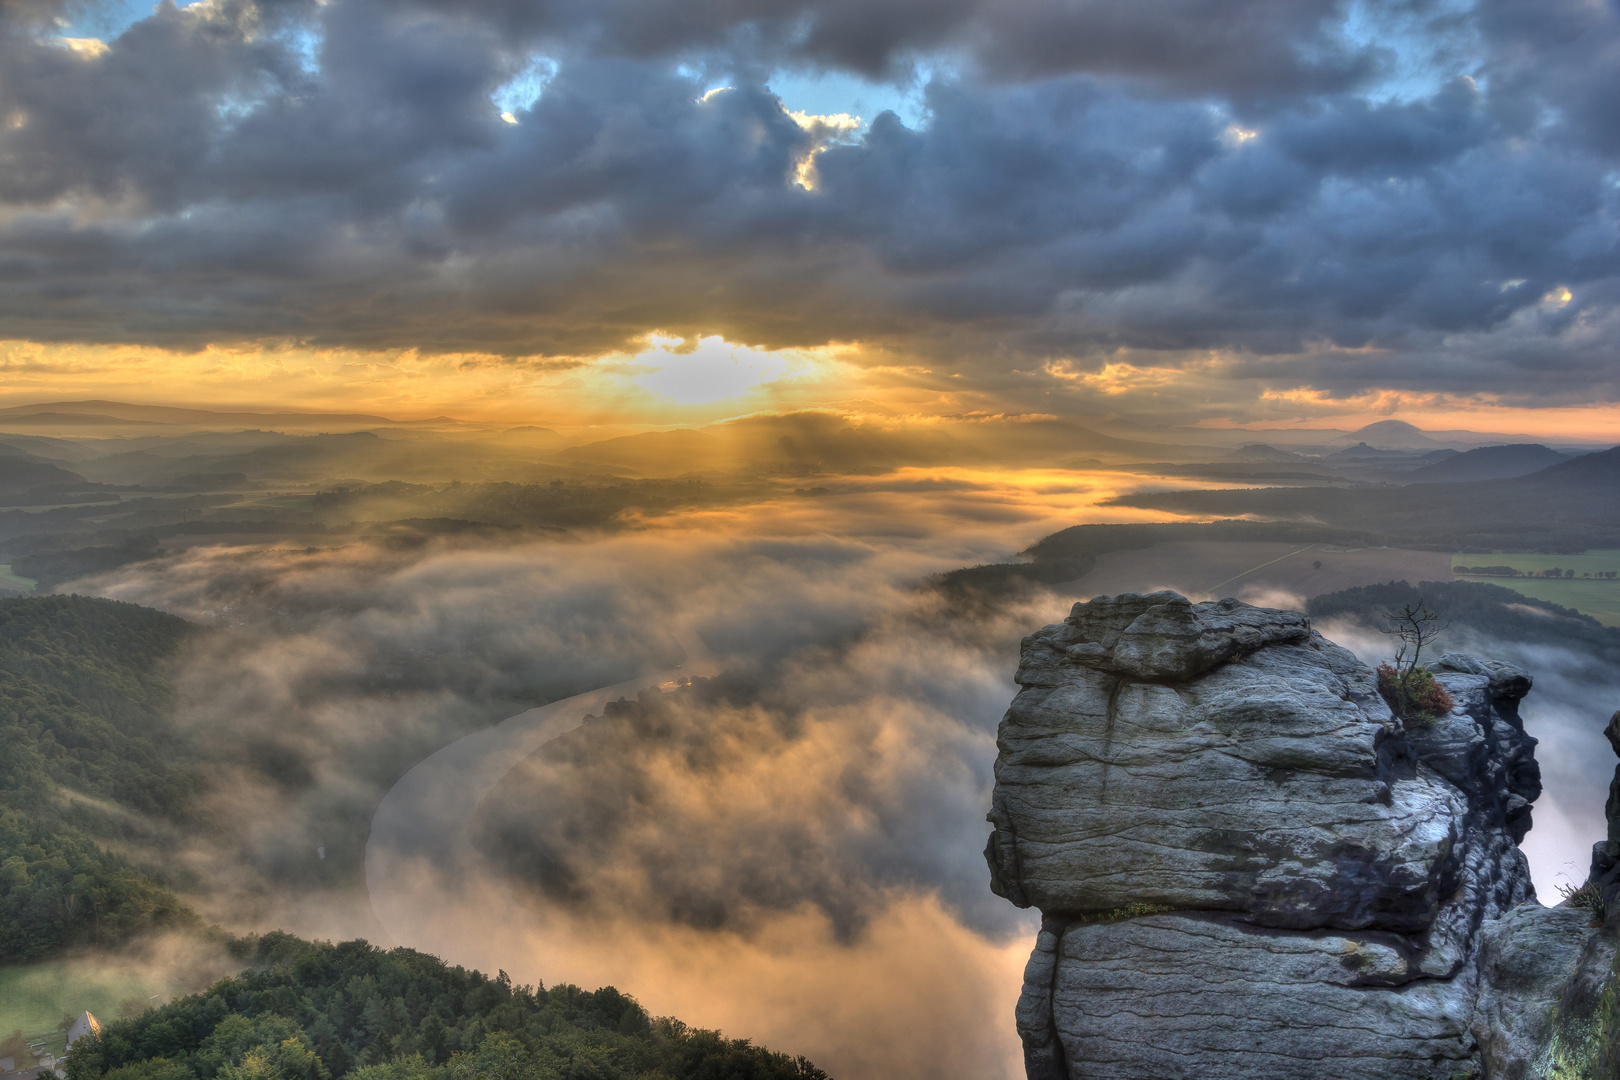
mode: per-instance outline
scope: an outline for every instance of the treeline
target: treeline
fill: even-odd
[[[1620,576],[1620,571],[1604,571],[1579,573],[1575,570],[1555,567],[1536,570],[1522,570],[1504,565],[1491,565],[1487,566],[1454,566],[1454,573],[1477,576],[1515,578],[1574,579],[1578,577],[1605,580],[1613,580]]]
[[[214,935],[254,969],[154,1011],[108,1024],[101,1037],[78,1041],[66,1063],[70,1080],[337,1080],[520,1080],[828,1080],[813,1064],[648,1013],[611,986],[590,993],[573,986],[522,988],[403,948],[386,952],[359,941],[332,946],[275,933],[256,940],[231,939],[209,928],[147,873],[96,842],[117,836],[133,818],[186,823],[199,788],[196,757],[169,719],[168,663],[197,629],[180,619],[137,606],[77,596],[0,600],[0,964],[35,961],[74,947],[113,948],[154,930],[184,928]]]
[[[813,1064],[667,1018],[652,1018],[635,1000],[608,986],[590,993],[573,986],[514,987],[503,971],[494,978],[403,948],[385,951],[358,940],[331,946],[273,932],[258,940],[251,957],[256,969],[134,1018],[107,1024],[99,1038],[80,1040],[66,1058],[67,1080],[255,1080],[532,1080],[828,1080]]]
[[[183,820],[200,783],[185,741],[169,721],[170,689],[165,673],[167,662],[196,629],[181,619],[136,605],[76,596],[0,599],[0,964],[32,960],[78,946],[117,946],[148,930],[193,924],[196,918],[173,896],[135,866],[97,844],[128,837],[132,822],[147,819]]]
[[[200,926],[198,918],[173,896],[119,856],[107,852],[74,830],[50,829],[14,810],[0,810],[0,963],[33,961],[69,947],[117,945],[150,930]]]
[[[114,802],[140,814],[172,817],[182,814],[197,785],[185,743],[169,718],[171,692],[165,666],[196,628],[180,618],[133,604],[76,596],[0,599],[0,746],[0,804],[34,813],[76,813],[58,795],[62,788]]]
[[[1620,629],[1608,627],[1577,611],[1541,600],[1530,600],[1513,590],[1482,582],[1421,582],[1415,586],[1403,580],[1380,585],[1360,586],[1311,598],[1306,607],[1311,618],[1346,617],[1381,626],[1388,612],[1422,600],[1426,606],[1441,613],[1453,628],[1472,630],[1501,640],[1531,642],[1567,647],[1585,652],[1608,664],[1620,664]]]
[[[1287,522],[1219,521],[1196,523],[1093,524],[1075,526],[1047,536],[1020,554],[1028,561],[1017,563],[983,564],[947,572],[931,580],[931,584],[956,603],[990,602],[1010,592],[1073,580],[1092,570],[1099,555],[1117,551],[1143,549],[1160,543],[1220,541],[1247,542],[1321,543],[1360,546],[1380,542],[1376,534],[1360,530]]]

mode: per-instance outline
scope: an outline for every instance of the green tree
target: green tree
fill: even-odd
[[[161,1057],[147,1059],[115,1069],[107,1074],[108,1080],[196,1080],[194,1073],[183,1064]]]
[[[200,993],[106,1025],[100,1037],[80,1040],[68,1055],[67,1080],[97,1080],[127,1067],[159,1058],[186,1066],[197,1080],[329,1080],[352,1072],[364,1080],[828,1080],[814,1065],[667,1018],[653,1020],[635,1000],[610,986],[591,992],[573,986],[521,987],[405,949],[385,951],[358,940],[331,946],[272,932],[257,940],[252,956],[253,969]],[[127,1080],[188,1080],[184,1077],[131,1077]]]

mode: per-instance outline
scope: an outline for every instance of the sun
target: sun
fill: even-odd
[[[636,362],[651,369],[632,378],[638,386],[681,404],[707,404],[743,396],[757,388],[782,378],[793,366],[785,356],[729,343],[719,336],[701,337],[690,347],[683,338],[653,336],[653,348],[636,356]]]

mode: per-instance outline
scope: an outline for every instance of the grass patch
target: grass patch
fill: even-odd
[[[118,1018],[120,1003],[134,999],[145,999],[156,993],[165,999],[173,990],[162,977],[144,974],[123,965],[109,966],[100,960],[87,958],[0,968],[0,1034],[20,1029],[31,1038],[58,1030],[61,1017],[88,1010],[104,1021]]]
[[[1571,608],[1591,616],[1605,625],[1620,627],[1620,579],[1598,578],[1596,574],[1620,570],[1620,550],[1607,549],[1575,554],[1535,554],[1525,553],[1465,554],[1453,556],[1453,572],[1459,567],[1507,566],[1523,574],[1558,568],[1577,572],[1574,578],[1500,577],[1459,574],[1464,580],[1485,581],[1510,589],[1526,597]]]
[[[10,564],[0,564],[0,578],[30,589],[35,588],[38,584],[36,580],[13,573]]]

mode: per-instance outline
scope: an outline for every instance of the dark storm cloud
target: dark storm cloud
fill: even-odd
[[[1052,357],[1090,364],[1117,349],[1145,350],[1172,365],[1189,350],[1229,349],[1276,377],[1265,357],[1296,354],[1293,380],[1343,392],[1370,385],[1567,397],[1609,387],[1617,269],[1620,131],[1610,106],[1620,74],[1620,25],[1611,6],[1483,3],[1471,14],[1419,0],[1366,6],[1389,34],[1343,34],[1344,10],[1330,3],[842,3],[416,3],[211,0],[184,10],[164,5],[94,55],[44,37],[50,4],[7,6],[0,38],[0,313],[12,337],[197,346],[208,341],[294,338],[309,344],[557,354],[622,348],[654,329],[780,346],[861,340],[923,355],[988,387],[1013,388]],[[955,72],[927,83],[928,124],[915,129],[884,113],[859,140],[840,142],[797,124],[767,85],[777,67],[816,64],[881,74],[948,53]],[[507,124],[490,98],[542,53],[556,64],[542,95]],[[793,181],[815,150],[813,191]]]
[[[1133,3],[1076,3],[1071,0],[876,0],[579,0],[535,3],[522,0],[428,0],[437,10],[475,11],[513,34],[535,40],[584,41],[597,52],[640,58],[664,57],[677,50],[714,54],[739,64],[808,63],[837,67],[879,77],[907,69],[919,53],[947,49],[968,57],[998,78],[1028,79],[1085,71],[1127,75],[1185,90],[1231,92],[1246,96],[1348,86],[1371,73],[1378,63],[1378,49],[1345,45],[1330,33],[1340,5],[1336,0],[1143,0]]]

